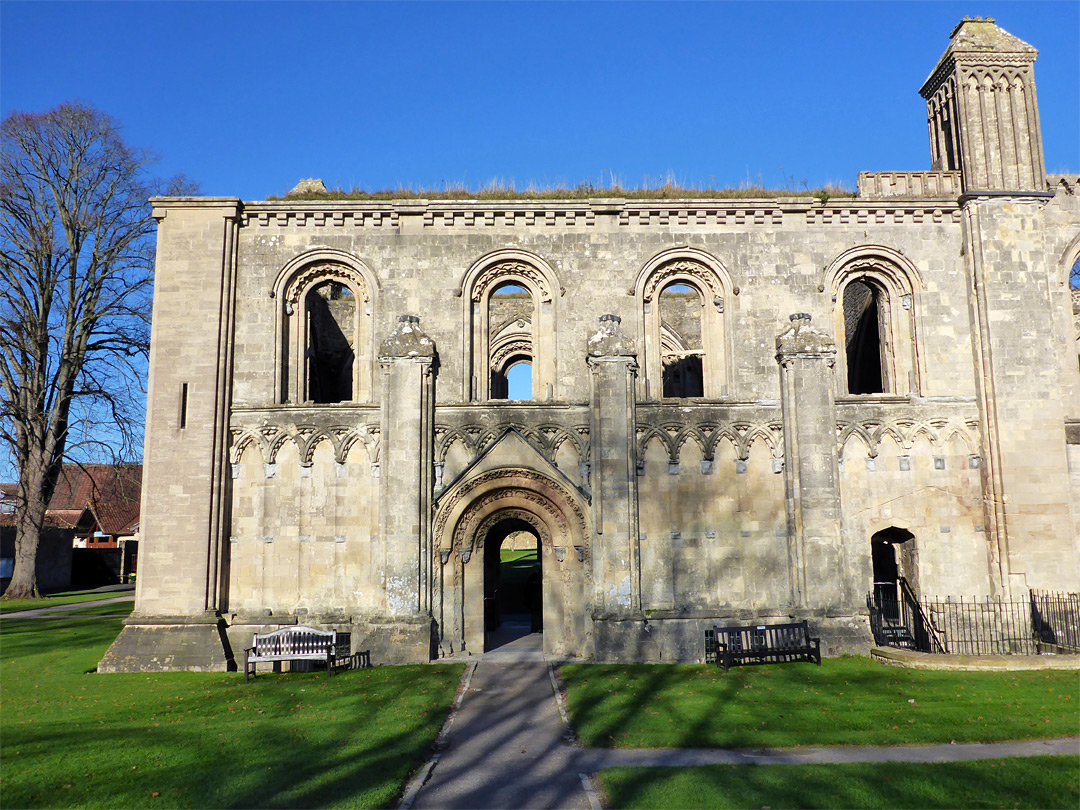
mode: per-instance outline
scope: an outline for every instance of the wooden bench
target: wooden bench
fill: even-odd
[[[350,654],[351,643],[350,634],[336,631],[324,631],[305,626],[283,628],[264,634],[254,634],[251,648],[245,649],[245,681],[256,674],[257,663],[273,663],[276,671],[280,671],[280,662],[285,661],[326,662],[328,676],[333,674],[335,666],[345,665],[350,667],[359,661],[362,666],[371,666],[367,653]]]
[[[728,671],[731,665],[748,661],[788,661],[803,660],[812,661],[821,666],[820,638],[810,638],[807,621],[780,624],[722,627],[716,626],[705,631],[705,663],[715,663]]]

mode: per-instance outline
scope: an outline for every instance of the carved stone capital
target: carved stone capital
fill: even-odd
[[[412,315],[401,315],[395,328],[380,346],[379,353],[380,359],[394,359],[398,358],[417,359],[430,359],[434,357],[435,351],[435,342],[425,334],[419,326],[419,317]]]
[[[599,317],[600,326],[598,331],[587,340],[587,351],[589,358],[612,357],[636,357],[636,349],[633,340],[624,333],[621,328],[621,318],[615,315],[609,314]]]
[[[835,360],[836,348],[834,340],[828,335],[810,326],[811,316],[805,313],[796,313],[790,316],[791,326],[776,338],[777,359],[780,364],[786,366],[791,359],[800,358],[813,358],[826,360],[831,363]]]

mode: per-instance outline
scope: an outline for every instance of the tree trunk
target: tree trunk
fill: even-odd
[[[45,517],[45,504],[38,499],[35,499],[17,511],[16,534],[16,552],[13,576],[4,594],[4,599],[27,599],[39,596],[36,574],[36,559]]]

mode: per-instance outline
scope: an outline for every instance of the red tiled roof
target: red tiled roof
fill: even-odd
[[[74,526],[78,523],[78,518],[72,520],[74,509],[80,514],[88,508],[96,519],[100,531],[112,535],[130,533],[139,522],[142,469],[141,465],[116,465],[94,464],[82,465],[66,464],[63,469],[47,513],[47,521],[54,515]]]
[[[68,529],[98,530],[110,535],[135,533],[140,517],[141,483],[142,465],[65,464],[46,513],[45,526]],[[0,500],[16,501],[18,484],[0,483]],[[14,525],[14,513],[0,509],[0,526]]]

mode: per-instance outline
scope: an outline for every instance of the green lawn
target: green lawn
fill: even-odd
[[[728,674],[713,666],[575,664],[561,667],[572,723],[585,746],[616,747],[784,747],[804,745],[868,745],[991,741],[1076,735],[1080,729],[1080,706],[1076,671],[982,672],[941,672],[887,667],[862,658],[824,659],[821,667],[804,663],[733,668]]]
[[[0,614],[40,608],[46,608],[97,600],[124,595],[134,596],[134,591],[69,591],[34,599],[12,600],[0,599]]]
[[[57,620],[70,617],[105,616],[128,615],[134,610],[134,600],[107,604],[82,607],[75,605],[68,609],[60,609],[48,615],[50,620]]]
[[[609,806],[623,810],[645,809],[758,808],[971,808],[1059,808],[1074,810],[1080,805],[1080,758],[1074,756],[1018,758],[931,764],[908,763],[820,765],[723,765],[692,768],[612,768],[598,775]]]
[[[4,807],[380,807],[391,805],[412,771],[422,762],[447,713],[462,671],[462,665],[390,667],[344,672],[328,680],[325,673],[262,674],[248,684],[236,673],[93,674],[96,663],[120,630],[122,620],[89,617],[42,620],[4,620],[0,625],[0,754],[3,764],[2,803]]]

